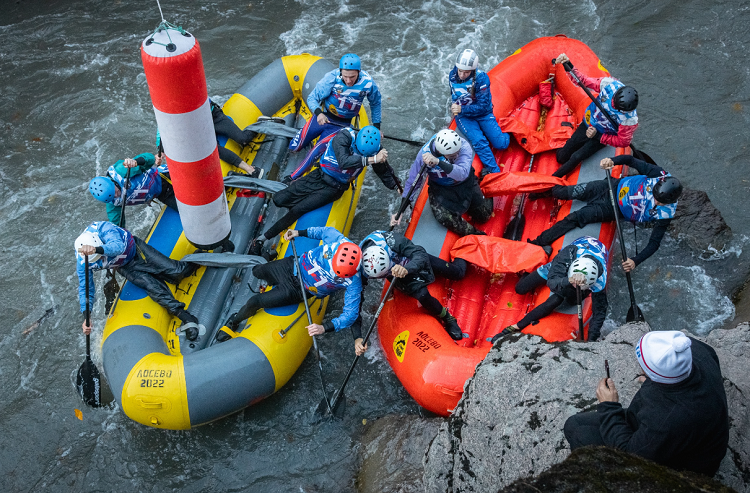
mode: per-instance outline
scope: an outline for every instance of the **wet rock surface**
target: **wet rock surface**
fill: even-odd
[[[686,240],[691,249],[699,251],[722,250],[732,236],[732,231],[723,218],[721,213],[711,202],[706,192],[692,189],[684,189],[679,199],[675,216],[670,223],[669,232],[676,237]]]
[[[513,337],[491,351],[477,369],[475,377],[467,383],[464,395],[453,415],[441,424],[424,457],[424,484],[426,492],[475,491],[496,491],[519,479],[538,475],[569,457],[570,451],[563,434],[563,424],[569,416],[595,407],[595,385],[604,374],[604,360],[607,359],[623,405],[627,406],[640,386],[637,380],[640,369],[633,354],[634,344],[648,328],[646,324],[626,324],[597,343],[570,342],[550,344],[537,337],[522,335]],[[713,331],[704,340],[715,348],[720,358],[728,401],[731,426],[729,448],[715,479],[738,491],[750,491],[750,419],[747,414],[750,392],[750,365],[745,355],[750,352],[750,325],[742,324],[734,329]],[[636,488],[626,491],[644,491]]]

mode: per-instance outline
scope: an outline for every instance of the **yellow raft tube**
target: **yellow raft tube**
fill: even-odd
[[[303,361],[312,344],[304,326],[308,325],[303,304],[260,311],[250,319],[239,336],[221,344],[215,344],[215,334],[230,314],[238,310],[259,287],[259,281],[252,276],[251,268],[201,267],[196,273],[170,289],[208,329],[195,342],[187,341],[178,328],[180,321],[148,297],[143,290],[126,282],[107,318],[102,344],[103,367],[115,397],[128,417],[147,426],[168,429],[186,429],[213,421],[243,409],[271,395],[287,383]],[[262,115],[278,117],[289,127],[300,129],[313,114],[304,102],[318,81],[335,66],[331,62],[307,53],[276,60],[250,80],[225,103],[223,110],[241,129],[255,122]],[[269,196],[229,187],[226,191],[232,223],[232,239],[237,253],[245,253],[251,239],[264,230],[264,215],[273,221],[276,212]],[[287,153],[289,136],[260,134],[243,149],[231,140],[224,146],[237,153],[247,162],[265,169],[265,178],[274,180],[291,173],[305,153]],[[293,227],[299,229],[315,226],[332,226],[347,235],[352,223],[364,174],[338,201],[302,216]],[[185,238],[178,213],[164,206],[146,239],[149,245],[176,260],[196,250]],[[328,301],[316,298],[311,305],[313,321],[320,324]],[[298,238],[299,251],[309,250],[320,244],[317,240]],[[282,240],[276,247],[280,258],[292,254],[288,244]],[[368,124],[364,108],[359,115],[360,125]],[[234,168],[222,162],[224,175]],[[284,338],[278,336],[281,329],[288,329]]]

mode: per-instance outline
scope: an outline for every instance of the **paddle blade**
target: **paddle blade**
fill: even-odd
[[[342,419],[345,413],[346,407],[346,395],[342,392],[338,397],[335,403],[331,401],[333,416],[339,419]]]
[[[520,241],[522,236],[525,225],[525,220],[524,216],[515,216],[509,223],[506,228],[504,233],[503,238],[515,241]]]
[[[87,358],[78,370],[76,381],[76,385],[79,393],[85,403],[92,407],[101,407],[101,380],[99,372],[97,368],[91,359]]]
[[[631,305],[631,306],[627,314],[626,321],[629,322],[645,322],[645,318],[640,308],[636,305]]]
[[[107,281],[103,286],[103,290],[105,298],[105,313],[109,313],[116,297],[119,292],[120,287],[113,272],[110,277],[109,273]]]

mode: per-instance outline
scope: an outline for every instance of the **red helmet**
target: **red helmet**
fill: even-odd
[[[337,276],[343,278],[348,278],[357,274],[360,265],[361,257],[361,250],[356,244],[349,242],[343,242],[337,249],[333,257],[332,266]]]

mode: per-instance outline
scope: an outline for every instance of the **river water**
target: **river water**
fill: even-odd
[[[154,430],[131,422],[118,408],[94,411],[84,407],[70,382],[85,353],[77,306],[72,241],[89,222],[105,218],[103,209],[86,192],[87,182],[116,160],[153,149],[155,123],[139,55],[139,43],[161,20],[156,3],[137,1],[4,1],[0,23],[0,149],[0,321],[0,491],[178,491],[345,492],[354,491],[362,423],[390,413],[422,413],[396,380],[376,344],[349,384],[347,413],[342,421],[316,423],[310,420],[320,397],[318,375],[310,356],[285,388],[262,403],[214,424],[184,432]],[[254,74],[279,56],[308,52],[336,60],[343,52],[357,52],[383,92],[383,129],[386,134],[420,140],[428,137],[446,123],[447,73],[457,50],[473,46],[487,69],[535,37],[563,33],[588,43],[614,75],[639,89],[641,123],[635,142],[690,187],[706,190],[736,234],[727,249],[705,259],[671,239],[633,275],[640,303],[654,327],[705,332],[730,322],[735,312],[727,296],[728,278],[747,268],[749,223],[747,162],[750,71],[747,54],[750,5],[741,2],[684,0],[601,1],[579,0],[456,2],[305,0],[179,2],[164,1],[164,17],[190,30],[201,43],[210,96],[222,102]],[[386,215],[399,201],[368,176],[351,235],[354,240],[385,224]],[[321,340],[327,381],[340,382],[350,359],[351,342],[345,335]],[[609,329],[624,321],[629,299],[616,268],[610,284]],[[414,158],[415,148],[388,142],[394,166],[403,173]],[[156,216],[155,210],[142,207],[129,212],[130,227],[142,235]],[[95,361],[103,322],[102,300],[95,308]],[[378,290],[371,286],[365,306],[367,322],[377,303]],[[638,235],[643,247],[648,233]],[[82,422],[73,412],[83,409]]]

